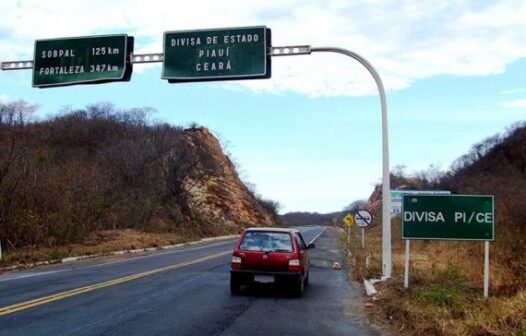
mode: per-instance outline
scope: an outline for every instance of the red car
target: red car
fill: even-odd
[[[300,232],[295,229],[271,228],[251,228],[244,231],[236,245],[232,254],[230,286],[232,294],[239,294],[242,285],[256,283],[273,283],[290,287],[294,294],[299,297],[303,295],[304,288],[308,285],[309,277],[309,257],[308,250],[316,246],[312,244],[306,244]]]

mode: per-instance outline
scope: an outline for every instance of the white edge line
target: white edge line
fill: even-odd
[[[11,272],[16,271],[20,269],[31,269],[42,265],[55,264],[74,262],[75,261],[89,259],[107,255],[122,255],[132,253],[145,252],[152,251],[152,248],[144,248],[146,249],[130,250],[116,251],[105,254],[81,255],[83,256],[69,257],[55,260],[38,262],[29,265],[11,266],[0,268],[0,272]],[[207,243],[217,241],[224,241],[232,239],[237,239],[240,235],[230,235],[228,236],[222,236],[218,237],[204,238],[198,241],[183,243],[172,245],[163,246],[155,249],[160,251],[164,250],[177,248],[181,247],[190,246],[202,243]],[[202,247],[216,246],[220,244],[216,244],[212,245],[208,245]],[[190,250],[188,249],[181,249],[176,251]]]
[[[221,246],[230,244],[228,242],[223,242],[204,246],[200,246],[191,248],[183,249],[172,251],[157,253],[141,256],[125,259],[112,261],[104,263],[97,264],[84,267],[78,267],[81,269],[86,269],[93,268],[106,265],[119,263],[122,262],[131,261],[157,256],[161,256],[185,252],[190,251],[194,251],[208,248]]]
[[[0,282],[4,282],[14,280],[18,280],[20,279],[32,277],[39,276],[56,273],[67,271],[70,269],[64,269],[62,270],[57,270],[44,272],[27,274],[22,274],[19,276],[10,277],[5,279],[0,279]]]
[[[314,238],[308,243],[311,244],[319,238],[327,229],[327,227],[323,226],[321,232]]]
[[[158,253],[118,260],[111,261],[103,263],[96,264],[83,267],[82,266],[75,269],[87,269],[105,266],[107,265],[130,261],[163,255],[167,255],[185,252],[189,251],[193,251],[200,250],[212,247],[217,247],[229,244],[231,242],[217,242],[219,243],[202,246],[193,247],[184,249],[179,249],[174,251],[170,251]],[[15,276],[4,279],[1,278],[3,275],[0,276],[0,282],[4,282],[13,280],[17,280],[25,278],[43,275],[73,270],[69,268],[65,269],[44,272],[36,273],[24,274],[24,273],[19,276]],[[4,275],[6,276],[14,273],[9,273]]]

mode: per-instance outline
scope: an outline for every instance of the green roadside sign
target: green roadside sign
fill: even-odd
[[[271,64],[269,50],[271,43],[270,29],[263,26],[251,27],[174,31],[164,33],[164,52],[162,78],[167,79],[170,83],[204,81],[247,79],[270,78],[271,74]]]
[[[35,41],[33,75],[33,87],[41,88],[79,84],[90,84],[117,81],[129,81],[132,71],[132,66],[128,59],[133,50],[133,37],[129,37],[125,34],[115,35],[93,36],[39,40]]]
[[[403,195],[402,206],[402,239],[467,240],[494,241],[494,196],[456,195],[410,195]]]

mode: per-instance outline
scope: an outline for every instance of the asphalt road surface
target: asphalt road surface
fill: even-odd
[[[341,254],[338,250],[339,236],[320,227],[299,228],[308,242],[318,237],[315,250],[311,250],[311,264],[310,283],[301,299],[292,297],[286,291],[271,285],[246,287],[239,296],[231,296],[229,289],[229,261],[234,241],[223,241],[177,250],[159,252],[137,256],[108,257],[0,275],[0,335],[127,335],[303,335],[380,335],[380,332],[367,324],[359,303],[359,296],[353,286],[346,281],[346,271],[332,268],[334,261],[341,262]]]

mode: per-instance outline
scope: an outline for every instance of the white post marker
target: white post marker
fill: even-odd
[[[408,239],[406,239],[405,254],[405,259],[404,278],[404,288],[408,288],[409,280],[409,269],[410,249],[410,240]]]
[[[484,241],[485,247],[484,266],[484,297],[488,299],[489,281],[489,241]]]

